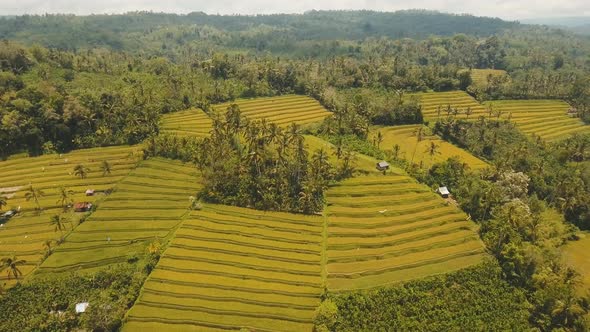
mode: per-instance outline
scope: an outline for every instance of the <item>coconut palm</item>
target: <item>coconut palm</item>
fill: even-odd
[[[73,171],[74,175],[75,175],[83,179],[87,177],[90,171],[88,168],[81,164],[79,164],[75,166]]]
[[[70,221],[69,220],[69,219],[65,217],[59,215],[55,215],[50,218],[50,224],[56,227],[54,230],[56,232],[59,230],[61,234],[66,228],[65,223]]]
[[[26,261],[24,260],[20,260],[15,256],[14,255],[11,257],[6,257],[1,259],[0,262],[0,271],[8,270],[7,271],[8,279],[12,279],[10,278],[13,277],[17,280],[21,275],[22,277],[22,271],[18,267],[26,263]]]
[[[44,192],[43,191],[39,189],[35,189],[31,183],[29,187],[25,193],[25,197],[26,201],[28,201],[32,200],[36,203],[37,210],[41,210],[39,199],[44,196]]]
[[[416,142],[414,151],[412,155],[411,163],[413,163],[417,149],[419,144],[423,139],[423,127],[421,126],[417,129],[416,129],[415,133],[417,140]]]
[[[440,154],[439,149],[439,144],[438,146],[435,142],[431,141],[425,152],[430,156],[430,161],[431,161],[430,165],[432,166],[433,162],[433,159],[435,155]]]
[[[110,163],[106,160],[104,160],[101,164],[100,168],[102,172],[102,176],[110,175],[112,170]]]
[[[55,241],[53,240],[45,240],[43,244],[44,249],[48,252],[51,252],[53,248],[52,247],[52,246]]]
[[[66,209],[69,204],[73,203],[73,199],[70,197],[75,194],[73,190],[69,190],[63,186],[58,189],[59,200],[58,198],[57,204],[60,204],[64,210]]]

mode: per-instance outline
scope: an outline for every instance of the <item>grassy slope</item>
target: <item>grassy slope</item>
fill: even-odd
[[[422,125],[405,125],[401,126],[374,128],[372,131],[374,137],[379,131],[383,136],[383,141],[380,145],[380,148],[385,151],[392,151],[394,145],[399,145],[400,149],[400,157],[409,161],[414,157],[413,162],[417,164],[423,163],[427,167],[434,163],[440,162],[452,157],[458,157],[463,162],[469,165],[470,169],[482,169],[488,166],[485,162],[474,156],[468,152],[456,146],[441,139],[435,135],[424,136],[422,140],[418,143],[417,136],[417,131]],[[432,158],[427,152],[432,142],[438,146],[438,153]]]
[[[71,223],[66,223],[66,231],[56,231],[54,226],[50,224],[50,218],[63,212],[59,202],[58,190],[60,186],[65,186],[69,190],[75,191],[71,198],[76,202],[85,201],[94,202],[104,198],[104,194],[99,192],[113,187],[129,173],[141,156],[137,147],[110,147],[82,150],[62,155],[56,154],[33,158],[21,158],[0,162],[0,191],[11,196],[8,200],[8,208],[21,208],[21,213],[13,218],[0,228],[0,257],[15,255],[19,258],[28,261],[20,268],[25,278],[35,270],[43,258],[45,253],[44,242],[57,240],[62,236],[67,235],[76,224],[82,214],[72,212],[65,214],[71,219]],[[30,183],[36,189],[43,190],[44,194],[39,201],[42,211],[37,213],[34,201],[26,201],[25,197],[26,189]],[[82,179],[73,175],[73,168],[78,164],[82,164],[90,169],[88,178]],[[110,163],[112,170],[110,175],[102,176],[100,165],[105,159]],[[97,195],[88,198],[84,193],[89,187],[97,190]],[[14,280],[8,282],[3,274],[0,278],[1,283],[13,284]],[[57,244],[52,242],[52,247]]]
[[[275,123],[282,127],[288,126],[292,123],[303,125],[319,122],[331,114],[315,100],[307,96],[295,95],[286,95],[284,96],[248,99],[239,99],[232,102],[222,104],[214,105],[214,109],[219,112],[223,112],[232,104],[238,104],[243,115],[248,118],[258,120],[265,119],[271,123]]]
[[[201,210],[192,212],[177,231],[174,239],[145,285],[141,297],[130,312],[124,330],[131,331],[140,329],[189,330],[200,331],[247,328],[258,331],[311,331],[314,311],[320,301],[321,285],[321,255],[323,218],[283,213],[268,213],[242,208],[213,205],[207,205]]]
[[[116,191],[105,199],[91,216],[66,238],[66,242],[59,247],[39,268],[39,273],[54,273],[101,268],[107,265],[123,262],[137,253],[143,253],[147,245],[156,239],[164,240],[168,239],[187,211],[190,196],[195,194],[199,187],[199,176],[195,168],[181,163],[164,159],[156,158],[142,162],[139,167],[117,185]]]

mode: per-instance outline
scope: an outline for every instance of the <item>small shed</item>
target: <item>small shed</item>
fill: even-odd
[[[384,171],[389,169],[390,165],[385,161],[381,161],[376,164],[376,168],[380,171]]]
[[[438,193],[444,198],[449,198],[450,192],[446,186],[442,187],[440,187],[437,189],[437,193]]]
[[[95,190],[93,189],[87,189],[85,192],[86,196],[94,196],[95,192]]]
[[[74,204],[74,211],[77,212],[85,212],[89,211],[92,207],[93,206],[92,203],[88,202],[79,202]]]
[[[87,302],[83,302],[81,303],[77,303],[75,307],[76,314],[77,313],[81,313],[85,312],[89,305],[89,303]]]

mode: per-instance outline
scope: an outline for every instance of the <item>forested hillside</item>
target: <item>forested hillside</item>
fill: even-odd
[[[484,330],[587,331],[590,302],[578,272],[587,267],[563,262],[561,249],[590,227],[590,40],[566,31],[491,18],[412,10],[389,13],[366,11],[312,11],[299,15],[222,16],[193,13],[184,15],[138,12],[120,15],[30,15],[0,18],[0,284],[0,330],[54,330],[219,329],[347,331],[400,330]],[[75,314],[76,303],[90,302],[87,313]]]

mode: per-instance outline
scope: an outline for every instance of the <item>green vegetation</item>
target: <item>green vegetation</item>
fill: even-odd
[[[61,331],[79,328],[96,331],[115,331],[121,326],[125,312],[135,301],[146,275],[144,271],[133,266],[118,265],[111,268],[88,275],[71,274],[58,277],[44,278],[20,284],[10,290],[9,295],[0,298],[0,328],[4,331],[30,330],[45,331]],[[76,313],[76,304],[88,302],[88,307],[84,313]]]
[[[590,226],[590,134],[582,122],[590,122],[590,41],[569,32],[487,18],[422,11],[383,13],[366,11],[310,12],[300,15],[221,16],[198,13],[179,15],[140,12],[124,15],[0,17],[0,101],[0,330],[50,331],[183,330],[329,331],[445,330],[587,331],[590,302],[573,267],[585,272],[576,243],[567,243]],[[432,191],[442,185],[449,187],[451,196],[443,199]],[[90,301],[87,313],[74,314],[73,305]],[[380,160],[393,164],[387,171],[375,169]]]
[[[522,331],[529,329],[527,308],[528,304],[523,292],[509,285],[502,277],[501,271],[497,264],[487,260],[485,263],[446,275],[438,276],[404,283],[395,287],[378,288],[373,290],[331,295],[322,305],[332,302],[337,308],[336,312],[331,314],[332,318],[322,313],[316,321],[318,327],[325,326],[327,331],[378,331],[383,330],[428,331],[471,330],[499,330]]]
[[[145,285],[137,303],[129,313],[124,331],[149,330],[160,328],[165,330],[208,329],[238,329],[242,328],[265,331],[311,331],[314,312],[319,303],[322,291],[321,262],[323,218],[319,217],[272,212],[267,213],[248,209],[206,204],[201,210],[192,212],[177,230],[173,240]]]

